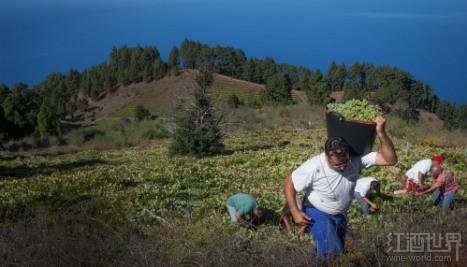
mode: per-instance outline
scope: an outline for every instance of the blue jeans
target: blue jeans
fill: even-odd
[[[438,188],[438,189],[435,190],[433,194],[432,200],[434,204],[435,205],[444,210],[445,210],[449,209],[453,207],[453,202],[455,195],[456,191],[444,194],[443,191]]]
[[[359,203],[362,211],[364,215],[369,215],[369,207],[368,203],[366,203],[358,192],[354,192],[354,197]]]
[[[337,215],[331,215],[314,208],[305,208],[304,210],[307,216],[311,217],[310,228],[310,232],[314,241],[315,241],[318,258],[329,259],[332,255],[336,255],[344,253],[344,240],[346,232],[346,220],[345,216],[341,214]]]
[[[236,209],[233,207],[229,205],[226,205],[228,213],[229,213],[230,217],[232,223],[236,223],[237,221],[237,217],[235,216],[236,212]]]

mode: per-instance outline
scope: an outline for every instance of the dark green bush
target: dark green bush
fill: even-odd
[[[240,100],[237,95],[233,94],[229,96],[227,100],[227,105],[232,108],[236,108],[240,105],[242,104]]]
[[[169,137],[169,132],[162,126],[158,124],[157,124],[155,129],[148,129],[142,132],[144,133],[141,134],[141,138],[146,140],[161,139]]]

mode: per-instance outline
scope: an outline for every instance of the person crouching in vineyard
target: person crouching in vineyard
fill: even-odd
[[[419,193],[423,191],[423,180],[430,172],[433,164],[437,164],[441,165],[443,163],[443,159],[441,155],[436,155],[429,159],[424,159],[419,161],[415,164],[405,173],[404,179],[404,183],[405,189],[397,190],[392,193],[396,194],[409,193],[415,191]]]
[[[305,162],[285,178],[284,193],[290,208],[294,221],[302,225],[309,225],[311,235],[316,245],[317,256],[314,260],[328,259],[335,255],[344,253],[344,240],[346,233],[346,213],[353,199],[355,185],[361,170],[373,166],[385,166],[397,164],[397,156],[392,142],[386,133],[384,117],[379,116],[375,119],[376,125],[376,133],[381,144],[379,152],[372,152],[362,156],[350,157],[350,146],[342,137],[329,137],[325,144],[324,152],[311,158]],[[304,191],[305,195],[302,212],[296,204],[296,195],[297,191]]]
[[[359,203],[363,214],[368,215],[371,213],[376,212],[378,209],[378,205],[371,201],[373,195],[379,196],[381,195],[380,190],[380,183],[373,177],[365,177],[357,180],[355,190],[354,197]]]
[[[232,223],[239,223],[243,224],[250,225],[249,221],[259,220],[262,214],[262,211],[258,204],[257,199],[258,194],[255,191],[249,194],[243,193],[238,193],[227,198],[227,210],[229,214]]]
[[[428,189],[422,192],[417,193],[417,196],[421,196],[428,193],[434,192],[433,197],[433,203],[444,210],[449,209],[453,207],[453,201],[456,193],[459,187],[458,183],[452,173],[442,168],[439,164],[435,163],[432,167],[433,181],[432,186]]]

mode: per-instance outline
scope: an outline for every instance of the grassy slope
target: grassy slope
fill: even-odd
[[[235,79],[230,78],[226,76],[215,74],[215,81],[210,89],[213,99],[218,102],[225,102],[229,96],[234,94],[237,95],[242,102],[246,103],[258,97],[259,93],[263,87],[263,85],[253,83]]]
[[[175,106],[190,97],[195,85],[194,81],[197,71],[193,70],[187,70],[182,72],[177,76],[167,76],[160,80],[149,83],[144,83],[132,84],[118,88],[116,91],[105,96],[99,101],[91,103],[91,107],[96,107],[97,113],[95,117],[99,119],[113,117],[132,117],[136,106],[143,105],[154,115],[164,115],[170,113]],[[250,101],[258,96],[259,92],[263,87],[262,85],[235,79],[226,76],[215,74],[215,79],[213,85],[210,89],[214,101],[220,103],[225,103],[227,98],[234,93],[244,102]]]
[[[178,266],[184,258],[172,250],[198,249],[207,253],[214,249],[219,253],[228,253],[233,248],[213,248],[209,243],[216,244],[214,233],[229,236],[228,240],[240,239],[233,249],[240,249],[242,242],[265,242],[262,246],[284,242],[281,246],[294,245],[295,241],[290,243],[278,226],[263,226],[256,232],[251,232],[229,226],[224,208],[225,201],[228,195],[241,191],[246,192],[253,190],[261,192],[260,204],[279,213],[284,202],[282,191],[283,177],[312,155],[319,152],[325,137],[324,129],[309,130],[282,130],[241,133],[226,138],[226,144],[230,152],[224,155],[200,159],[189,157],[167,157],[167,144],[161,144],[147,148],[136,148],[102,151],[88,151],[57,157],[36,157],[20,160],[12,158],[0,159],[0,204],[3,225],[7,226],[9,220],[27,217],[27,211],[45,207],[60,212],[71,211],[73,224],[89,230],[78,230],[100,235],[107,232],[106,227],[100,230],[99,225],[115,225],[114,230],[118,232],[121,224],[147,232],[150,238],[161,239],[165,234],[150,235],[154,226],[185,215],[192,209],[192,216],[203,225],[215,221],[211,229],[195,225],[179,230],[190,232],[188,236],[171,236],[163,251],[164,259]],[[457,199],[457,211],[448,216],[439,215],[431,205],[429,198],[420,198],[403,197],[381,203],[382,214],[367,221],[362,221],[355,204],[349,212],[349,225],[354,231],[352,250],[348,264],[365,265],[374,264],[374,253],[383,253],[365,242],[382,242],[388,232],[427,231],[439,231],[440,223],[447,230],[451,222],[465,220],[467,196],[465,191],[467,168],[463,153],[464,144],[454,147],[436,147],[432,145],[414,145],[405,153],[405,139],[395,139],[399,155],[399,164],[393,167],[371,169],[364,174],[374,175],[382,181],[384,191],[402,187],[401,178],[404,171],[417,160],[441,152],[447,156],[446,166],[456,174],[461,184]],[[215,260],[200,252],[195,260],[203,262]],[[15,237],[7,234],[4,242],[16,242],[11,248],[16,248],[19,241],[15,241]],[[305,239],[297,242],[308,247],[309,240]],[[465,228],[452,228],[451,231],[462,231],[465,237]],[[259,258],[268,256],[266,251],[259,251]],[[198,235],[211,237],[200,241]],[[420,220],[430,220],[421,226]],[[282,251],[280,247],[275,249],[278,254]],[[103,248],[96,245],[98,251]],[[89,229],[85,225],[93,225]]]

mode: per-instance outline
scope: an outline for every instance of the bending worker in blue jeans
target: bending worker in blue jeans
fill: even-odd
[[[357,180],[355,190],[354,197],[360,205],[362,213],[365,215],[369,215],[369,214],[378,210],[377,204],[371,201],[371,195],[381,196],[380,189],[380,183],[373,177],[365,177]]]
[[[373,166],[381,166],[394,165],[397,161],[396,153],[392,142],[385,132],[385,120],[382,116],[375,118],[377,135],[381,144],[380,151],[361,156],[351,157],[349,153],[350,149],[348,144],[342,137],[331,137],[326,141],[324,152],[308,160],[300,166],[285,179],[284,192],[294,220],[297,224],[309,225],[311,235],[315,242],[318,258],[327,259],[336,254],[344,253],[344,239],[346,232],[346,212],[352,201],[356,182],[361,170]],[[304,191],[305,195],[303,210],[299,210],[296,203],[296,195],[297,191]]]

